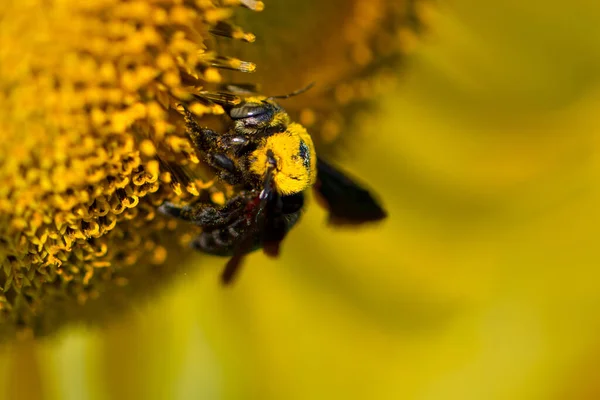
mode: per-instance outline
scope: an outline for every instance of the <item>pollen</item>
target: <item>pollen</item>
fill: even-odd
[[[177,104],[186,104],[198,115],[222,114],[222,107],[208,102],[192,104],[192,94],[222,80],[221,69],[251,72],[256,68],[252,63],[218,53],[214,41],[218,37],[252,43],[255,36],[229,21],[240,6],[260,12],[263,2],[247,0],[211,1],[146,0],[55,1],[27,1],[0,3],[0,156],[0,338],[31,330],[37,335],[53,331],[69,319],[89,319],[89,301],[100,302],[121,289],[128,293],[148,286],[142,277],[167,273],[171,255],[161,238],[178,229],[177,221],[169,221],[156,214],[156,207],[166,199],[181,195],[197,195],[210,189],[212,197],[221,192],[192,174],[198,159],[184,132],[182,116],[176,111]]]

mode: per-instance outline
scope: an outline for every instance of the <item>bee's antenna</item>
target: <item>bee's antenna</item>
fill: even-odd
[[[315,86],[315,82],[312,82],[305,87],[295,91],[286,95],[271,96],[267,99],[286,99],[303,93],[309,90],[314,86]]]

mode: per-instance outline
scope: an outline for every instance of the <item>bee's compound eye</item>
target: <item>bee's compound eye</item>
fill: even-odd
[[[305,168],[309,168],[311,163],[311,159],[310,150],[308,146],[305,142],[301,140],[300,142],[299,149],[299,156],[301,157],[303,164]]]
[[[247,118],[250,117],[254,117],[262,115],[268,112],[268,107],[261,105],[249,104],[245,104],[238,107],[235,107],[230,110],[229,115],[234,120]]]
[[[237,145],[244,145],[248,143],[248,139],[244,138],[243,136],[236,136],[231,139],[231,143]]]

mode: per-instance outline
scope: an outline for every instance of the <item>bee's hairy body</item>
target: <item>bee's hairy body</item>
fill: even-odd
[[[270,255],[277,255],[280,243],[300,218],[304,204],[304,192],[314,186],[323,197],[330,211],[330,222],[344,221],[356,224],[382,219],[386,215],[369,193],[343,174],[317,158],[312,139],[303,126],[291,121],[284,109],[273,98],[247,95],[240,104],[223,104],[231,121],[229,129],[223,133],[200,127],[194,115],[186,108],[182,107],[188,135],[203,160],[214,169],[219,179],[238,188],[237,194],[220,207],[198,202],[183,206],[166,202],[159,208],[163,213],[192,222],[201,227],[203,231],[192,241],[192,247],[209,254],[224,256],[232,256],[222,276],[224,283],[231,281],[244,254],[262,248]],[[320,178],[317,183],[317,170]]]
[[[314,184],[316,177],[316,155],[312,139],[304,127],[299,124],[291,122],[287,113],[275,102],[263,97],[252,97],[241,106],[231,110],[229,115],[251,115],[235,120],[228,132],[220,134],[208,129],[199,127],[192,113],[184,109],[188,133],[193,143],[204,155],[210,165],[215,168],[220,179],[232,185],[244,184],[256,188],[260,188],[264,180],[267,169],[267,151],[271,151],[276,162],[273,178],[275,183],[274,188],[279,194],[288,195],[302,192]]]

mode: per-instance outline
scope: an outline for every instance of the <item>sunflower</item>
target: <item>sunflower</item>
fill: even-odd
[[[0,17],[3,21],[0,36],[0,114],[2,138],[0,146],[0,258],[2,265],[0,305],[2,334],[9,335],[16,330],[31,330],[37,334],[48,332],[65,320],[91,314],[89,309],[108,300],[119,303],[118,295],[133,291],[138,282],[145,287],[166,273],[177,263],[170,258],[161,235],[176,228],[177,223],[156,217],[156,207],[167,198],[187,192],[193,196],[210,187],[209,183],[187,179],[181,169],[199,163],[190,144],[184,136],[180,116],[174,109],[176,104],[185,103],[199,117],[223,112],[222,108],[212,103],[192,100],[191,93],[221,81],[220,70],[229,69],[250,73],[255,65],[218,53],[211,39],[216,35],[250,43],[255,38],[229,22],[231,15],[242,6],[258,12],[264,6],[260,1],[101,1],[88,2],[8,2],[0,5]],[[169,162],[174,166],[165,169],[164,162]]]
[[[4,2],[0,7],[0,239],[0,337],[37,336],[51,333],[68,321],[100,322],[127,308],[132,298],[151,295],[155,286],[164,286],[177,272],[188,251],[168,251],[183,248],[194,233],[189,227],[157,215],[157,207],[167,199],[185,200],[205,193],[218,204],[230,194],[213,184],[215,178],[205,171],[187,137],[178,104],[185,104],[201,121],[223,114],[223,108],[210,100],[223,82],[252,80],[244,75],[256,70],[255,62],[264,66],[254,78],[264,93],[292,89],[290,82],[317,80],[319,89],[290,103],[291,115],[312,129],[323,149],[337,138],[361,102],[377,97],[377,85],[410,47],[419,26],[420,2],[332,2],[325,5],[272,1],[273,12],[265,11],[263,20],[256,19],[255,12],[264,10],[263,2],[251,0],[98,0],[89,2],[59,1]],[[323,10],[315,21],[329,38],[318,47],[295,38],[303,37],[302,19],[317,9]],[[284,30],[282,25],[271,25],[292,8],[301,11],[289,20],[293,29]],[[245,29],[258,29],[267,45],[253,45],[257,36]]]

